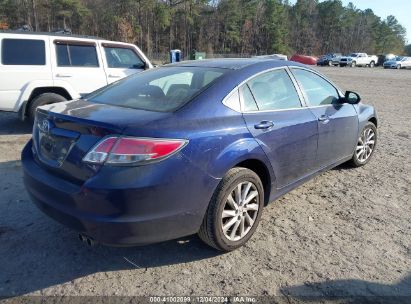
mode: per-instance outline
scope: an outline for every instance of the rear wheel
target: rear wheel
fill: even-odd
[[[261,181],[257,174],[250,170],[245,168],[232,168],[222,180],[216,190],[211,200],[199,232],[199,237],[207,244],[221,251],[231,251],[245,244],[251,237],[255,231],[260,220],[264,202],[264,193]]]
[[[67,99],[64,97],[58,94],[54,93],[43,93],[36,97],[30,102],[28,112],[28,116],[30,120],[32,123],[34,122],[35,114],[37,107],[41,106],[58,102],[66,101]]]
[[[375,66],[375,62],[373,61],[371,61],[369,66],[371,67],[369,68],[373,68]]]
[[[375,150],[377,142],[377,131],[376,127],[372,122],[368,122],[364,127],[357,141],[356,149],[353,156],[351,160],[351,164],[355,167],[359,167],[364,165],[368,163]]]

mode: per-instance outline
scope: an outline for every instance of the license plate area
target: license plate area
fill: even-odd
[[[60,167],[63,163],[70,151],[73,147],[75,143],[75,139],[56,135],[51,133],[46,133],[40,130],[39,131],[39,144],[40,150],[38,154],[41,161],[42,161],[54,167]]]

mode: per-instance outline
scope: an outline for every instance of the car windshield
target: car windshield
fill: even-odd
[[[350,54],[350,57],[358,57],[358,54],[354,53]]]
[[[172,112],[194,98],[198,94],[210,86],[228,70],[215,68],[201,67],[172,67],[170,66],[151,70],[136,74],[114,83],[108,86],[96,91],[85,97],[89,101],[104,104],[158,112]]]

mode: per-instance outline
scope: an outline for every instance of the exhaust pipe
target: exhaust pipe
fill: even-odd
[[[92,247],[96,245],[98,243],[95,240],[90,237],[87,236],[82,234],[79,234],[79,240],[84,243],[85,243],[89,246]]]

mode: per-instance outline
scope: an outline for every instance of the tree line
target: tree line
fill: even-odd
[[[69,29],[75,34],[97,36],[107,39],[135,43],[149,55],[166,54],[171,49],[181,49],[185,56],[194,50],[203,51],[209,54],[234,54],[241,56],[281,53],[290,55],[294,53],[316,55],[332,52],[348,53],[358,51],[374,54],[396,53],[401,54],[410,49],[405,47],[406,30],[393,15],[383,20],[370,9],[360,10],[351,3],[345,7],[340,0],[298,0],[293,4],[286,0],[117,0],[0,0],[0,28],[16,29],[25,26],[35,31],[50,31]]]

